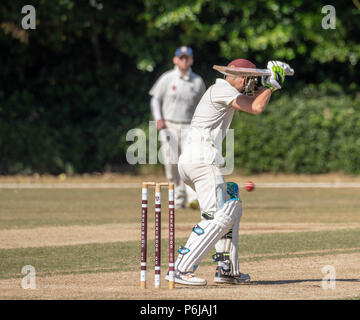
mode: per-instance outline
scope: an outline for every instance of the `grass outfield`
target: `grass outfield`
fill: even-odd
[[[2,189],[0,193],[0,282],[0,290],[7,279],[22,279],[21,268],[26,265],[35,266],[38,277],[61,275],[99,275],[115,273],[133,275],[137,282],[132,286],[136,289],[139,270],[140,239],[140,189]],[[301,266],[303,261],[311,262],[322,257],[347,255],[348,262],[360,258],[360,204],[359,189],[257,189],[253,192],[241,192],[243,203],[243,215],[240,228],[240,263],[255,270],[259,263],[269,269],[290,259],[293,266]],[[192,226],[199,221],[199,212],[188,209],[176,211],[176,245],[184,244]],[[359,274],[354,274],[352,265],[343,277],[346,285],[359,286]],[[162,274],[167,271],[167,240],[162,240]],[[352,296],[352,289],[348,289],[335,298],[357,299],[360,293],[357,288]],[[153,267],[154,242],[150,238],[148,251],[149,269]],[[214,268],[210,254],[202,261],[200,269]],[[153,191],[149,199],[151,213],[149,227],[153,227]],[[61,246],[53,238],[66,238],[70,233],[76,241],[70,238]],[[23,291],[16,292],[2,298],[23,297]],[[283,298],[282,293],[277,291],[268,297],[272,299]],[[167,211],[167,196],[164,190],[163,203],[163,213]],[[30,240],[44,237],[44,242],[33,245]],[[84,298],[98,298],[97,294],[93,292]],[[167,215],[163,214],[163,225],[167,224]],[[290,284],[296,287],[297,283],[295,278]],[[275,281],[274,287],[284,285]],[[150,298],[161,299],[161,294]],[[67,292],[59,298],[66,299]],[[253,298],[259,298],[255,290]],[[56,293],[51,293],[53,298],[57,299]],[[272,282],[267,281],[266,290]],[[298,298],[307,299],[306,294]],[[335,259],[334,264],[343,261]],[[260,276],[266,273],[258,271]],[[142,296],[136,293],[135,298]]]
[[[94,225],[110,223],[139,223],[141,194],[139,189],[132,189],[4,189],[0,191],[0,229],[28,228],[47,226]],[[251,193],[243,191],[241,195],[244,207],[242,222],[291,223],[360,223],[360,189],[259,189]],[[176,222],[196,222],[200,215],[196,212],[188,209],[177,212]],[[150,194],[149,201],[150,209],[153,213],[153,194]],[[163,192],[163,205],[166,209],[167,194]]]
[[[0,250],[0,278],[9,278],[20,276],[19,271],[25,265],[31,265],[36,266],[39,275],[79,273],[119,271],[129,271],[138,270],[140,246],[138,241],[130,241],[104,244],[94,244],[32,248]],[[240,254],[241,261],[254,261],[285,258],[293,256],[298,257],[333,253],[339,253],[360,252],[360,229],[353,229],[349,230],[343,230],[319,232],[309,232],[279,233],[240,236],[239,241],[241,245]],[[167,241],[162,241],[162,266],[165,271],[167,267]],[[204,266],[212,264],[210,253],[203,261]],[[151,254],[154,250],[153,241],[150,241],[148,249]],[[186,243],[186,238],[176,240],[177,245]],[[153,255],[149,254],[149,264],[154,265]]]

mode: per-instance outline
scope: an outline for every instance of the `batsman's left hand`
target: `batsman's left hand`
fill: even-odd
[[[283,62],[279,61],[269,61],[267,65],[267,69],[273,73],[269,76],[263,76],[262,79],[262,85],[271,89],[272,93],[273,92],[282,88],[281,87],[285,80],[285,69],[290,68],[291,67],[287,64]]]

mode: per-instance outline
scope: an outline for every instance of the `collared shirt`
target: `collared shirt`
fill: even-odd
[[[156,98],[161,102],[163,119],[170,121],[182,123],[190,123],[197,104],[200,100],[206,89],[205,85],[201,77],[195,73],[190,68],[186,74],[183,76],[176,65],[173,70],[168,71],[159,77],[149,92],[150,95]]]

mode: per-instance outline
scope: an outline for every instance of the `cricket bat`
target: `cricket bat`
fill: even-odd
[[[255,77],[260,76],[264,76],[271,75],[271,71],[267,69],[248,68],[234,67],[230,67],[215,65],[213,65],[213,69],[214,69],[220,72],[225,75],[236,77],[237,76],[251,76]],[[286,76],[293,76],[295,71],[291,68],[287,68],[284,70]]]

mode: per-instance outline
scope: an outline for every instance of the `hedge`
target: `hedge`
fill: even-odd
[[[343,6],[336,13],[336,29],[323,29],[321,22],[324,17],[322,6],[313,1],[286,0],[212,0],[181,1],[153,0],[141,1],[31,0],[25,3],[36,7],[36,30],[21,29],[23,0],[4,1],[0,7],[0,59],[1,63],[0,94],[0,174],[30,173],[79,173],[109,170],[113,171],[128,170],[125,154],[129,144],[124,137],[131,128],[147,128],[147,122],[150,118],[148,91],[158,76],[172,67],[172,56],[178,45],[189,45],[194,49],[195,57],[194,71],[202,76],[208,87],[219,74],[210,68],[214,64],[225,64],[238,56],[252,60],[260,67],[265,67],[268,60],[285,60],[296,70],[296,75],[280,93],[276,93],[267,111],[260,116],[238,115],[233,124],[236,128],[236,165],[250,172],[278,171],[295,172],[314,172],[343,171],[353,173],[359,172],[358,155],[357,102],[352,99],[360,89],[358,78],[360,55],[360,11],[353,5]],[[340,84],[340,88],[331,88],[315,98],[314,93],[326,81]],[[315,90],[294,94],[295,90],[309,82],[317,84]],[[332,3],[337,8],[343,4],[338,0]]]
[[[281,95],[281,92],[276,92],[274,101],[271,101],[266,110],[261,115],[253,115],[242,113],[238,113],[233,120],[232,127],[235,131],[235,164],[237,168],[243,169],[248,173],[275,172],[296,173],[314,173],[343,172],[349,174],[360,174],[360,99],[345,95],[338,94],[334,95],[316,95],[317,88],[307,89],[294,96]]]

